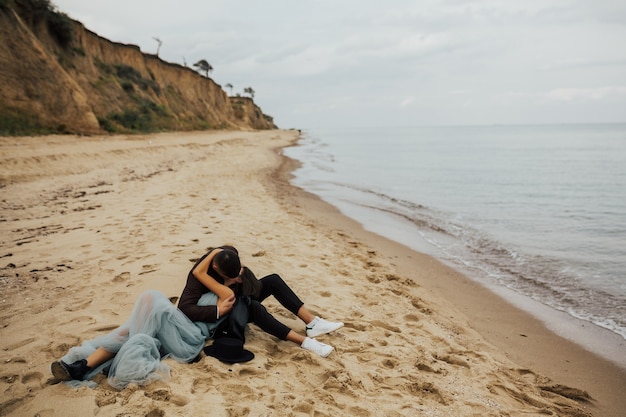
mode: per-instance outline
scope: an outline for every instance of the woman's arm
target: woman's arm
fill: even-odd
[[[213,250],[194,268],[193,273],[194,277],[200,281],[204,286],[217,295],[220,300],[224,300],[228,299],[234,295],[234,291],[225,285],[221,284],[208,274],[209,268],[216,254],[223,250],[220,247]]]

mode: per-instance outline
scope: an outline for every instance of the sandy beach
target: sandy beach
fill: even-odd
[[[621,417],[626,409],[626,370],[550,332],[539,322],[435,259],[368,232],[324,202],[288,184],[294,162],[282,157],[281,149],[296,142],[298,132],[277,130],[257,132],[193,132],[137,136],[0,138],[0,228],[2,243],[0,254],[0,416],[153,416],[579,416]],[[243,262],[259,276],[278,272],[314,312],[346,324],[340,331],[318,338],[336,348],[325,360],[288,342],[277,340],[251,324],[245,346],[257,356],[249,363],[226,365],[209,356],[189,365],[165,359],[171,370],[171,380],[144,386],[132,385],[118,392],[101,377],[96,388],[72,388],[53,380],[48,367],[71,347],[110,331],[127,318],[139,293],[152,288],[178,298],[193,262],[210,247],[230,243],[238,248]],[[272,299],[264,303],[279,319],[302,334],[304,325]]]

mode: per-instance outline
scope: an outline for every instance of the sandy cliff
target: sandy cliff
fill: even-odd
[[[187,67],[166,62],[154,55],[142,53],[137,46],[114,43],[88,30],[81,24],[62,14],[51,11],[37,13],[8,3],[0,7],[0,134],[23,134],[35,131],[86,133],[179,130],[226,128],[233,129],[268,129],[275,128],[272,118],[266,115],[249,99],[240,97],[229,98],[218,84]],[[50,16],[57,20],[51,24]]]

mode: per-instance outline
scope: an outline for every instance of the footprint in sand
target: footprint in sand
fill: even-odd
[[[4,397],[2,405],[0,409],[0,414],[5,415],[4,411],[8,412],[10,408],[15,408],[31,399],[43,386],[42,381],[44,377],[41,372],[28,372],[21,377],[21,380],[17,374],[6,374],[1,376],[0,380],[10,385],[5,390],[4,388],[3,397]]]
[[[138,273],[138,275],[142,275],[154,272],[159,270],[158,269],[159,265],[142,265],[142,271]]]
[[[91,300],[87,300],[89,301],[84,302],[81,304],[76,305],[68,306],[65,307],[65,311],[71,311],[71,312],[80,310],[85,309],[91,304]]]
[[[123,304],[124,300],[128,299],[129,298],[129,294],[125,292],[118,292],[120,291],[113,293],[110,298],[119,304]]]
[[[95,403],[98,407],[102,407],[113,404],[117,403],[118,393],[110,390],[99,390],[96,395]]]
[[[15,374],[4,374],[0,376],[0,381],[2,381],[8,384],[12,384],[19,379],[19,375]]]
[[[408,314],[404,316],[405,321],[414,322],[418,322],[420,321],[418,317],[415,315],[412,314]]]
[[[289,356],[289,362],[302,362],[307,364],[307,366],[311,365],[312,366],[316,366],[320,364],[316,357],[315,357],[309,352],[303,350],[299,350]]]
[[[149,391],[147,391],[143,394],[147,397],[157,401],[169,401],[172,395],[170,390],[169,387],[159,387]]]
[[[426,363],[423,361],[419,361],[414,364],[415,368],[422,372],[426,372],[438,374],[447,374],[442,369],[434,367],[435,365],[431,363],[431,364]]]
[[[64,321],[62,321],[61,324],[71,324],[76,325],[76,328],[82,328],[87,326],[88,325],[93,325],[98,322],[97,321],[94,317],[90,316],[80,316],[76,317],[72,317],[70,320]]]
[[[41,381],[43,380],[44,376],[41,372],[29,372],[24,375],[21,380],[22,384],[29,385],[41,385]]]
[[[38,339],[36,338],[28,338],[23,340],[7,346],[3,350],[9,351],[13,351],[32,343],[36,341]]]
[[[214,391],[217,389],[215,388],[213,378],[208,378],[205,377],[201,378],[197,378],[193,380],[191,390],[190,389],[191,394],[202,393],[206,393],[210,391]]]
[[[379,327],[395,333],[400,333],[402,332],[400,328],[386,323],[378,320],[375,320],[371,322],[371,326]]]
[[[238,374],[242,377],[245,377],[258,375],[258,373],[259,373],[257,369],[250,367],[246,367],[242,369],[241,369]]]
[[[355,380],[347,370],[340,369],[342,370],[334,370],[328,371],[324,374],[325,380],[322,384],[322,387],[326,390],[334,390],[343,394],[354,394],[355,391],[359,392],[363,390],[364,386],[359,380]]]
[[[364,417],[368,417],[372,414],[367,410],[361,407],[355,406],[351,406],[353,407],[348,407],[348,414],[352,416]]]
[[[437,354],[438,355],[434,355],[434,358],[440,361],[446,362],[447,363],[451,365],[464,367],[468,369],[470,369],[470,365],[465,360],[458,357],[452,355],[446,354],[441,355]]]
[[[51,343],[42,349],[42,351],[47,353],[51,358],[58,358],[66,354],[73,345],[66,343],[55,344]]]
[[[165,411],[158,408],[157,409],[153,409],[148,412],[145,416],[146,417],[161,417],[165,416]]]
[[[407,382],[403,387],[406,391],[416,396],[423,398],[427,398],[435,401],[443,405],[448,405],[453,401],[446,398],[443,393],[439,390],[435,384],[428,382]]]
[[[394,359],[389,358],[382,361],[381,364],[383,366],[386,368],[390,369],[394,369],[399,363],[398,361]]]
[[[131,276],[130,272],[125,271],[115,276],[112,280],[112,282],[117,283],[119,283],[127,281],[131,278]]]
[[[376,274],[368,274],[366,277],[366,278],[370,283],[377,284],[381,283],[381,281],[380,277]]]
[[[226,410],[228,414],[229,417],[233,417],[246,416],[250,414],[250,409],[247,407],[238,406],[234,406],[232,407],[228,407]]]
[[[309,402],[300,402],[293,407],[293,412],[304,413],[310,415],[311,415],[314,410],[313,404]]]

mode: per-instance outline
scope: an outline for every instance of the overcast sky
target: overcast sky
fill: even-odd
[[[138,45],[144,52],[155,53],[158,45],[155,36],[162,40],[159,56],[166,61],[190,65],[204,58],[214,67],[211,77],[220,85],[233,84],[235,94],[250,86],[255,90],[255,102],[282,128],[493,124],[626,122],[626,1],[622,0],[375,0],[238,0],[222,1],[200,0],[51,0],[60,11],[83,23],[87,28],[112,41]]]

